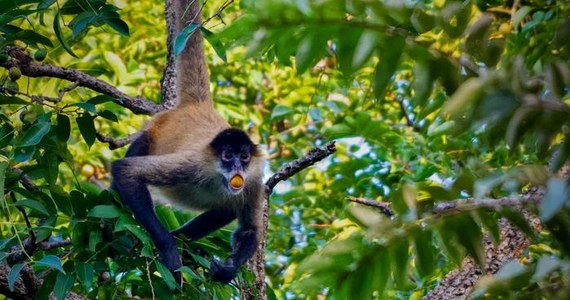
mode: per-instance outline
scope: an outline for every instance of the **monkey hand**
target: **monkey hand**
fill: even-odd
[[[175,241],[174,243],[166,247],[159,249],[159,258],[161,263],[168,268],[173,275],[176,281],[181,285],[181,275],[180,271],[176,271],[182,267],[182,262],[181,257],[178,250]],[[166,243],[169,244],[171,243]]]
[[[219,261],[214,259],[211,263],[210,270],[211,275],[213,280],[216,281],[227,284],[236,276],[239,268],[240,267],[236,266],[232,258],[230,256],[223,264]]]

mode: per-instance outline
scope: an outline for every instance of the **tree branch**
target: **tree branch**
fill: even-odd
[[[78,86],[85,87],[97,92],[110,96],[121,105],[137,114],[148,114],[152,115],[164,109],[160,106],[142,97],[131,97],[122,92],[115,87],[103,81],[80,71],[73,69],[45,64],[39,64],[35,62],[21,49],[17,47],[6,47],[10,59],[0,65],[7,69],[11,67],[18,67],[23,75],[30,77],[48,77],[57,78],[73,82]]]
[[[27,258],[32,255],[39,250],[49,250],[57,248],[62,247],[68,246],[72,244],[71,240],[44,241],[38,244],[32,244],[34,239],[30,236],[23,241],[24,249],[22,249],[19,245],[12,248],[11,253],[6,257],[6,261],[8,265],[12,265],[25,260]]]
[[[266,188],[266,194],[269,195],[272,193],[273,189],[279,182],[287,179],[301,171],[306,168],[327,157],[336,151],[335,141],[331,141],[326,144],[322,147],[318,147],[312,150],[304,156],[294,161],[287,163],[278,171],[267,180],[265,184]]]
[[[109,149],[113,150],[119,148],[123,147],[129,144],[139,136],[139,132],[132,134],[128,135],[127,137],[121,138],[115,138],[107,136],[104,135],[98,132],[96,132],[96,138],[101,142],[110,144],[109,145]]]
[[[370,199],[349,196],[347,199],[352,202],[368,206],[373,207],[377,209],[383,214],[388,217],[392,217],[394,214],[390,207],[390,203],[385,202],[381,202]]]

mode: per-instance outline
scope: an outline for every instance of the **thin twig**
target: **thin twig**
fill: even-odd
[[[25,260],[39,250],[49,250],[57,248],[62,247],[68,246],[72,244],[72,240],[44,241],[38,244],[35,244],[35,239],[31,236],[23,240],[24,248],[18,246],[12,247],[10,254],[6,258],[6,262],[10,265],[20,262]]]
[[[146,261],[146,271],[149,284],[151,291],[152,298],[150,299],[156,299],[154,288],[152,284],[152,279],[150,269],[150,262],[147,258]]]
[[[107,136],[104,135],[98,132],[96,132],[96,136],[99,141],[104,143],[108,143],[109,145],[109,149],[113,150],[119,148],[123,147],[129,144],[136,139],[139,135],[139,133],[137,133],[131,134],[126,137],[122,138],[115,138]]]
[[[346,198],[352,202],[376,208],[377,209],[383,214],[388,217],[393,217],[394,213],[390,207],[390,203],[384,202],[375,201],[375,200],[358,197],[354,197],[350,196]]]
[[[304,156],[294,161],[284,164],[281,169],[274,174],[267,180],[265,184],[266,188],[266,194],[269,195],[272,193],[273,189],[279,182],[287,179],[301,171],[306,168],[327,157],[335,152],[336,148],[335,141],[331,141],[326,144],[322,147],[318,147],[312,150]]]
[[[496,199],[483,199],[471,198],[437,203],[432,210],[432,214],[439,217],[454,214],[481,209],[489,209],[496,210],[505,207],[521,207],[527,204],[537,204],[542,198],[542,194],[538,193],[534,193],[532,196],[524,195],[517,197],[507,197]]]

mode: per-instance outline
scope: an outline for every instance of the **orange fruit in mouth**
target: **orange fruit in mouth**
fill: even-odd
[[[234,188],[240,188],[244,185],[244,181],[242,177],[239,175],[234,175],[230,180],[230,185]]]

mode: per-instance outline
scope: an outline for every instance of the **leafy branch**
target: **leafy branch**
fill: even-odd
[[[127,95],[112,85],[78,70],[46,64],[38,64],[20,48],[12,46],[7,46],[6,49],[9,59],[0,64],[0,66],[6,69],[13,67],[17,67],[23,75],[30,77],[48,77],[57,78],[69,81],[74,83],[69,87],[84,87],[111,97],[118,103],[128,109],[137,114],[154,114],[164,109],[162,107],[147,99],[142,97],[132,97]],[[64,93],[69,90],[63,89],[59,91]]]

